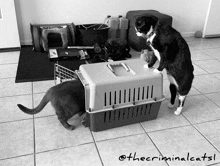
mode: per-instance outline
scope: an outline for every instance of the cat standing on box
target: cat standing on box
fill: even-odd
[[[154,52],[154,55],[151,60],[148,64],[149,69],[154,65],[157,60],[159,60],[159,67],[153,71],[160,73],[164,69],[166,69],[168,78],[170,82],[170,87],[171,97],[169,106],[171,109],[174,105],[176,96],[178,93],[179,103],[177,108],[174,113],[177,115],[181,114],[182,109],[187,95],[191,88],[194,77],[193,70],[194,72],[194,68],[192,64],[190,51],[188,45],[179,32],[170,26],[165,24],[160,24],[158,18],[152,15],[144,15],[137,18],[135,25],[136,32],[137,36],[141,36],[146,39],[146,42]]]

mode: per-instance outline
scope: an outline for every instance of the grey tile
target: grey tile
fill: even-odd
[[[188,96],[197,95],[201,94],[199,91],[192,86],[189,92]]]
[[[22,121],[18,121],[7,123],[1,123],[0,126],[1,130],[0,131],[0,145],[1,149],[0,154],[0,159],[9,158],[24,155],[30,154],[34,153],[33,131],[33,120],[24,120]]]
[[[25,156],[13,158],[2,160],[0,160],[0,165],[3,166],[34,166],[34,155],[28,155],[26,156]]]
[[[217,164],[211,165],[209,166],[220,166],[220,163]]]
[[[57,118],[57,116],[48,116],[50,117],[36,118],[35,119],[35,132],[36,148],[36,152],[40,152],[57,149],[62,148],[79,145],[82,144],[89,143],[93,142],[93,140],[90,130],[81,125],[76,127],[74,130],[70,131],[64,128],[61,124]]]
[[[208,74],[208,72],[206,71],[194,64],[193,67],[194,65],[194,75],[201,75]]]
[[[10,96],[19,95],[31,94],[32,92],[32,83],[29,82],[25,83],[15,83],[15,78],[8,78],[6,79],[1,79],[0,82],[0,97]]]
[[[199,76],[195,76],[194,80],[193,81],[193,87],[197,89],[199,92],[204,93],[210,93],[220,91],[220,80],[217,78],[211,75],[201,75]]]
[[[197,41],[201,41],[202,39],[202,38],[188,37],[184,37],[185,41],[189,44],[189,43]]]
[[[194,61],[195,64],[201,68],[209,73],[216,73],[220,72],[220,61],[216,60],[204,60],[202,61]]]
[[[152,161],[152,156],[153,157],[157,157],[161,156],[157,149],[146,134],[140,134],[142,135],[138,135],[120,138],[109,140],[98,142],[97,141],[97,146],[104,165],[107,166],[119,165],[122,166],[147,166],[145,165],[154,166],[167,166],[167,164],[163,161],[157,161],[159,160]],[[140,159],[142,156],[144,161],[142,161]],[[151,160],[151,161],[147,161],[147,159]],[[129,156],[131,156],[130,158],[129,160]],[[137,158],[139,158],[139,161],[138,160]]]
[[[190,122],[194,124],[196,123],[207,122],[205,121],[215,120],[220,118],[220,108],[206,97],[203,95],[199,95],[195,96],[189,96],[186,100],[182,113]]]
[[[66,148],[52,151],[36,154],[36,165],[39,166],[39,165],[42,166],[102,166],[102,164],[98,155],[98,153],[94,144],[92,143],[90,144],[82,145],[74,147]]]
[[[211,38],[207,40],[206,40],[209,45],[212,45],[212,49],[213,48],[216,49],[214,48],[219,48],[220,44],[220,39],[218,38]]]
[[[93,132],[94,137],[96,141],[99,141],[103,140],[116,138],[121,137],[132,135],[134,135],[144,133],[144,131],[140,124],[138,122],[137,124],[127,125],[128,126],[119,127],[115,128],[102,131],[97,132]]]
[[[217,74],[211,74],[220,80],[220,73],[215,73]]]
[[[201,50],[208,49],[212,49],[219,48],[220,42],[219,38],[204,38],[206,39],[201,39],[199,47],[196,47]]]
[[[192,61],[200,60],[204,60],[213,59],[213,58],[209,56],[200,50],[192,50],[191,53],[191,57]]]
[[[5,64],[18,63],[20,52],[21,51],[17,51],[13,52],[1,52],[0,55],[0,64]]]
[[[204,49],[201,51],[213,58],[220,59],[220,48],[213,48],[211,49]],[[220,42],[218,42],[219,44],[220,46]]]
[[[219,101],[220,97],[220,92],[216,93],[206,94],[207,97],[216,104],[220,107],[220,99]]]
[[[41,81],[33,82],[33,93],[40,93],[45,92],[51,87],[55,85],[55,84],[54,80],[51,80],[47,81]]]
[[[51,102],[49,102],[43,109],[40,113],[36,114],[35,113],[35,117],[39,117],[51,115],[55,115],[55,111],[51,104]],[[46,93],[39,93],[37,94],[33,94],[34,107],[36,107],[40,102],[45,94]]]
[[[160,131],[149,133],[150,137],[164,157],[170,157],[171,159],[176,157],[185,158],[185,160],[187,160],[187,155],[188,153],[190,157],[199,158],[203,161],[189,161],[169,160],[167,161],[170,166],[198,166],[211,164],[220,162],[220,154],[202,135],[195,129],[191,126],[185,126],[187,127],[183,127],[172,129],[171,129]],[[205,155],[204,154],[208,156],[213,156],[212,160],[210,161],[209,162],[207,158],[204,162],[202,158],[200,157]],[[214,155],[216,155],[216,160],[214,160]]]
[[[32,107],[32,96],[30,95],[25,95],[21,96],[17,96],[7,97],[0,98],[0,114],[1,114],[0,118],[0,122],[4,122],[18,120],[33,118],[33,116],[29,115],[26,114],[21,111],[17,106],[17,104],[22,104],[30,108]]]
[[[204,49],[214,48],[217,47],[212,44],[207,41],[209,40],[195,40],[191,42],[188,42],[189,47],[193,50],[197,49],[201,50],[202,49]]]
[[[167,104],[168,106],[169,101],[165,100],[166,101],[162,102],[159,113],[157,119],[141,123],[146,131],[147,132],[155,131],[165,129],[176,127],[185,126],[183,125],[187,125],[191,124],[181,115],[177,116],[174,114],[176,107],[172,109],[168,108]]]
[[[3,64],[5,65],[0,65],[0,72],[1,70],[0,74],[0,78],[11,78],[16,77],[17,68],[18,64]]]
[[[204,123],[199,124],[195,125],[196,127],[208,140],[220,151],[220,120],[216,120],[218,121],[215,121]]]

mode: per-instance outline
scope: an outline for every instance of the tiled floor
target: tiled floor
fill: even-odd
[[[48,88],[54,85],[54,81],[31,82],[25,83],[15,83],[15,79],[19,56],[19,52],[14,52],[0,53],[0,159],[0,166],[96,166],[114,166],[123,165],[128,166],[141,165],[148,166],[152,165],[159,166],[220,166],[220,39],[204,39],[186,38],[191,50],[193,63],[195,68],[195,77],[192,88],[188,97],[182,114],[178,116],[174,115],[174,109],[169,109],[167,106],[170,95],[166,75],[164,75],[164,94],[167,99],[161,105],[160,111],[157,119],[150,121],[103,131],[99,132],[91,132],[88,128],[84,128],[77,120],[71,119],[69,123],[74,123],[79,126],[73,131],[68,131],[61,126],[50,104],[47,105],[42,112],[34,116],[26,115],[17,108],[17,103],[21,103],[29,107],[33,107],[37,105]],[[182,160],[188,161],[179,161],[177,157]]]

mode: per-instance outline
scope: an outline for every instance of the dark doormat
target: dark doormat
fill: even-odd
[[[55,62],[50,61],[47,53],[36,52],[32,50],[33,46],[23,46],[21,49],[20,54],[17,71],[15,82],[15,83],[26,82],[40,81],[49,80],[53,80],[54,78],[54,66]],[[83,60],[84,61],[78,60],[67,60],[65,61],[59,61],[59,65],[61,65],[73,71],[79,69],[79,65],[87,63]]]

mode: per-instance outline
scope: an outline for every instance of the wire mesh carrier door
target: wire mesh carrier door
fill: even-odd
[[[75,71],[73,71],[67,68],[62,66],[57,63],[55,63],[54,68],[54,78],[55,84],[58,84],[62,82],[69,81],[76,79],[78,79],[78,77]]]
[[[163,92],[163,78],[162,74],[157,74],[153,72],[153,69],[145,69],[143,66],[147,63],[140,59],[129,60],[93,64],[81,65],[78,71],[76,71],[78,76],[82,82],[85,88],[86,105],[87,119],[86,123],[92,131],[99,131],[112,128],[126,125],[145,121],[150,120],[156,119],[158,114],[161,103],[164,99]]]

